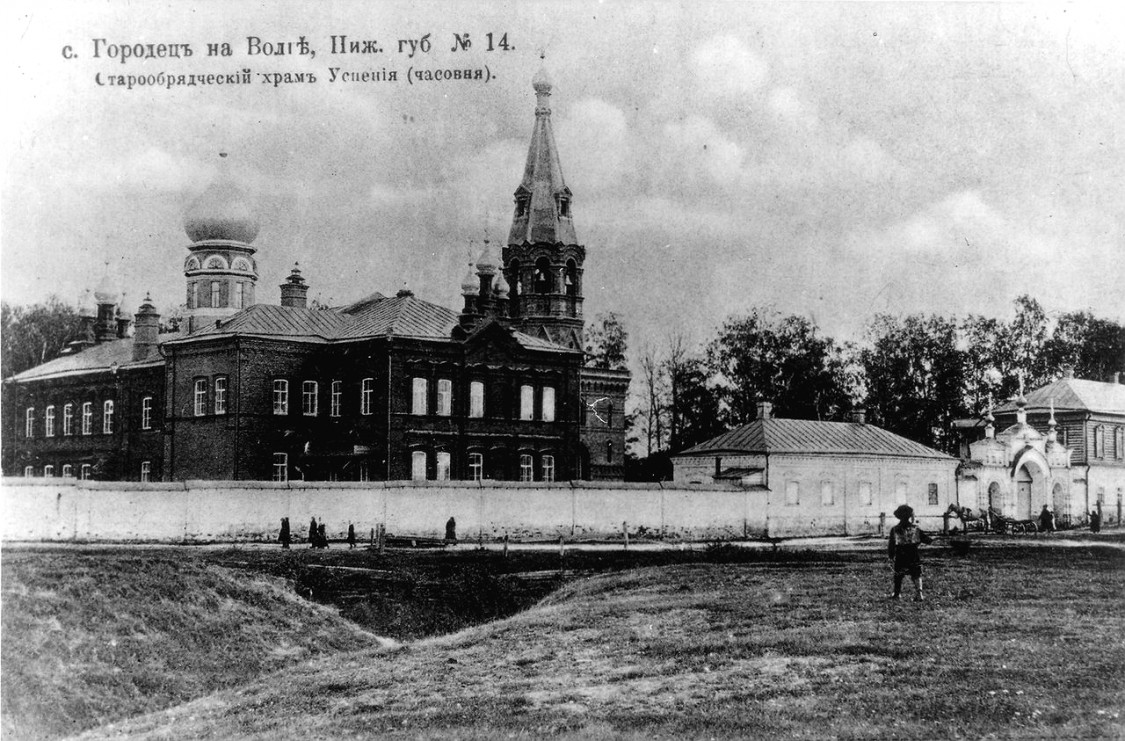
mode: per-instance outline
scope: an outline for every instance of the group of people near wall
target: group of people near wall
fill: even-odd
[[[326,533],[326,525],[322,522],[318,524],[315,516],[310,519],[307,540],[311,548],[318,548],[325,549],[330,547]],[[289,549],[292,542],[292,536],[289,517],[282,517],[278,539],[283,549]],[[349,523],[346,541],[351,549],[356,547],[356,536],[354,524]]]

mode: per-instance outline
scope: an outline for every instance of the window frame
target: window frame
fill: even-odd
[[[451,479],[451,454],[447,451],[437,451],[435,455],[435,462],[436,466],[435,473],[435,479],[441,481],[447,481]]]
[[[63,464],[61,471],[61,478],[74,478],[73,464]]]
[[[224,375],[214,377],[213,386],[213,413],[218,416],[226,415],[228,412],[227,393],[228,395],[228,377]]]
[[[34,438],[35,414],[35,407],[27,407],[25,413],[25,439],[30,439]]]
[[[150,482],[151,478],[151,461],[147,460],[141,462],[140,469],[140,476],[139,480],[142,482]]]
[[[554,386],[544,386],[541,391],[541,406],[540,417],[543,422],[554,422],[556,419],[556,395]]]
[[[92,480],[92,465],[87,463],[85,463],[80,466],[79,480]]]
[[[436,403],[435,414],[439,416],[452,416],[452,401],[453,397],[452,382],[450,379],[437,379]]]
[[[428,456],[425,450],[411,450],[411,481],[424,481],[428,480]]]
[[[940,492],[938,484],[935,482],[929,482],[927,486],[927,506],[937,506],[940,502]]]
[[[35,466],[29,465],[24,467],[24,478],[30,478],[34,477],[35,473]]]
[[[289,413],[289,383],[288,379],[276,378],[272,382],[272,414],[276,416],[287,416]]]
[[[47,464],[43,466],[43,478],[54,478],[54,466],[51,464]]]
[[[272,480],[277,483],[287,483],[289,480],[289,464],[287,452],[274,452],[272,455]]]
[[[152,430],[152,412],[154,397],[150,395],[142,398],[141,409],[141,430]]]
[[[485,405],[485,392],[484,383],[478,380],[470,381],[470,401],[468,414],[469,418],[479,419],[484,417]]]
[[[519,480],[521,483],[534,482],[534,456],[528,453],[521,453],[519,459]]]
[[[319,408],[319,383],[314,380],[306,380],[302,382],[302,416],[308,416],[313,417],[318,416]]]
[[[543,454],[540,459],[541,480],[545,482],[555,482],[556,473],[555,456],[552,454]]]
[[[215,309],[222,308],[221,303],[221,281],[210,281],[210,301],[209,308]]]
[[[114,400],[108,399],[103,401],[103,419],[102,434],[113,434],[114,428],[114,415],[115,407]]]
[[[874,496],[873,495],[873,486],[872,482],[865,480],[861,480],[857,487],[861,506],[869,506],[873,505]]]
[[[45,408],[44,421],[44,436],[47,438],[51,438],[55,437],[55,405],[49,405]]]
[[[477,451],[473,451],[468,453],[468,468],[469,480],[474,481],[482,481],[484,477],[484,453]]]
[[[63,431],[62,433],[64,437],[73,435],[74,427],[74,414],[73,403],[66,403],[63,408]]]
[[[428,379],[421,377],[412,377],[411,406],[411,414],[417,416],[425,416],[429,414],[428,399]]]
[[[207,404],[209,392],[209,382],[207,378],[196,378],[193,383],[193,417],[200,417],[206,416],[207,412]]]
[[[329,417],[341,417],[342,393],[342,381],[338,380],[332,380],[330,384],[330,404]]]
[[[93,419],[92,402],[83,402],[81,410],[82,414],[81,421],[81,435],[86,436],[92,435],[92,423]]]
[[[800,482],[795,480],[787,480],[785,484],[785,506],[800,506]]]
[[[835,487],[833,482],[829,479],[823,479],[820,483],[820,498],[822,506],[835,506]]]
[[[534,420],[534,386],[527,384],[521,384],[520,389],[520,396],[519,421],[530,421]]]
[[[361,380],[361,385],[360,414],[366,416],[370,416],[373,412],[373,402],[374,380],[371,376]]]

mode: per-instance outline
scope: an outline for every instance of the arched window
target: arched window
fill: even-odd
[[[411,453],[411,465],[412,479],[416,481],[423,481],[427,479],[427,455],[425,451],[416,450]]]
[[[506,275],[506,279],[509,284],[509,298],[513,300],[519,297],[522,288],[520,270],[520,264],[518,259],[512,259],[509,264]]]
[[[54,437],[55,433],[55,406],[51,405],[46,407],[45,414],[45,437]]]
[[[534,474],[533,457],[529,454],[520,454],[520,482],[529,482],[534,480]]]
[[[473,481],[479,481],[483,479],[484,469],[483,454],[479,452],[471,452],[468,457],[469,467],[469,479]]]
[[[113,400],[106,400],[103,405],[103,434],[110,434],[113,432],[114,410],[114,404]]]
[[[541,480],[547,482],[551,482],[555,481],[555,459],[553,455],[547,454],[541,455]]]
[[[549,260],[545,257],[541,257],[535,262],[534,285],[534,291],[539,294],[547,294],[553,292],[553,282]]]
[[[440,481],[450,480],[451,456],[449,452],[443,451],[436,452],[436,479]]]
[[[515,218],[527,217],[530,203],[530,196],[526,194],[518,194],[515,199]]]
[[[221,290],[219,281],[212,281],[210,285],[210,308],[221,308]]]
[[[74,417],[73,404],[67,403],[63,409],[63,435],[68,436],[73,435],[73,423]]]
[[[578,278],[577,265],[575,259],[569,259],[566,264],[565,281],[566,294],[572,297],[577,296],[579,288],[578,283]]]

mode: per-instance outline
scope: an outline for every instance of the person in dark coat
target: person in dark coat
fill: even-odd
[[[319,530],[315,517],[312,517],[310,521],[308,533],[308,540],[311,549],[317,547]]]
[[[1096,510],[1090,512],[1089,520],[1091,532],[1095,533],[1099,533],[1101,528],[1101,513]]]
[[[894,566],[893,591],[891,599],[899,599],[903,578],[909,574],[915,587],[915,601],[923,601],[923,595],[919,546],[923,544],[930,544],[933,540],[913,523],[913,510],[908,504],[899,506],[893,513],[900,522],[892,528],[888,543],[888,554]]]
[[[328,540],[326,534],[326,526],[323,522],[319,525],[317,547],[324,549],[328,549]]]
[[[347,535],[347,541],[350,549],[354,549],[356,546],[356,537],[354,525],[353,523],[349,523]]]
[[[1043,532],[1053,532],[1055,529],[1053,513],[1049,510],[1047,505],[1044,505],[1039,517],[1039,529]]]
[[[283,549],[290,549],[291,536],[289,518],[285,517],[281,519],[281,525],[279,537],[279,541],[281,544]]]
[[[457,538],[456,533],[456,522],[454,517],[450,517],[447,522],[445,528],[445,541],[456,542]]]

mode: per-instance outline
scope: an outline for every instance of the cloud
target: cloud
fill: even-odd
[[[586,98],[575,103],[558,123],[558,139],[563,168],[567,181],[576,193],[583,192],[592,195],[611,188],[620,182],[634,165],[629,128],[625,113],[618,107],[597,98]]]
[[[692,54],[690,64],[699,90],[710,97],[725,98],[754,92],[760,89],[767,81],[769,69],[766,61],[736,36],[722,35],[713,38],[706,42]]]
[[[817,129],[819,125],[819,120],[816,106],[802,98],[796,89],[792,87],[779,87],[770,90],[766,100],[766,108],[775,118],[780,123],[791,126],[795,125],[810,131]]]
[[[680,122],[670,122],[663,128],[668,151],[672,154],[671,164],[678,170],[705,176],[714,184],[729,186],[741,179],[745,151],[741,146],[719,129],[713,121],[703,116],[693,115]]]

